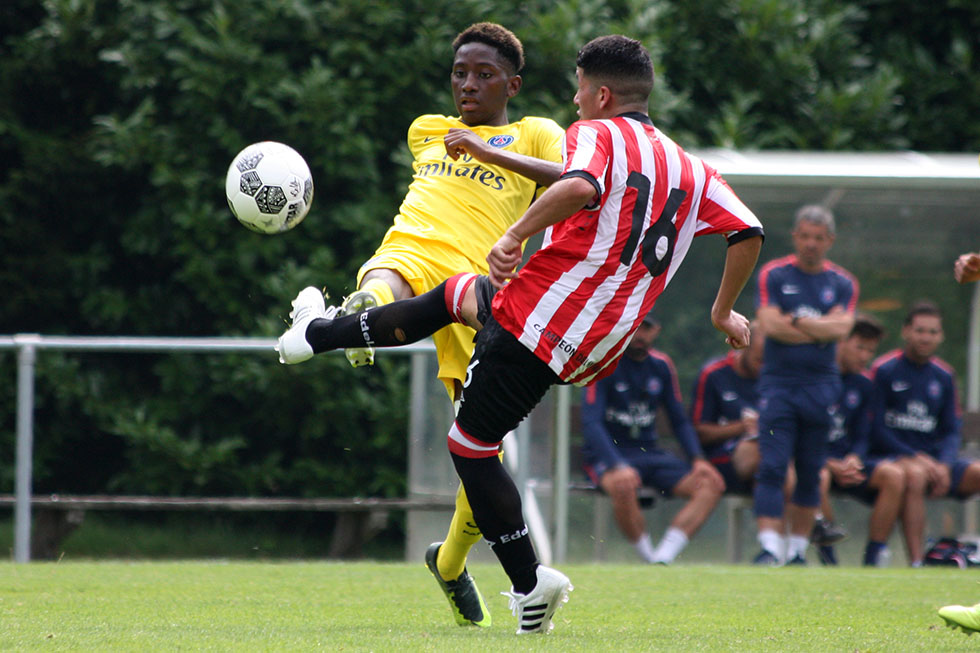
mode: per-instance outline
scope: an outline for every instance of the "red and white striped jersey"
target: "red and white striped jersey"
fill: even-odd
[[[578,121],[566,133],[566,162],[563,176],[578,175],[596,185],[597,201],[547,230],[542,248],[531,257],[515,279],[498,292],[493,303],[494,318],[555,371],[563,381],[585,385],[610,373],[630,338],[675,273],[696,235],[722,233],[732,242],[762,234],[761,224],[712,167],[686,152],[657,129],[646,115],[634,112],[611,119]]]

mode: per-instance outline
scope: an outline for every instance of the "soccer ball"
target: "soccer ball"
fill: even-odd
[[[237,154],[228,169],[225,187],[228,204],[235,217],[248,229],[265,234],[281,233],[294,227],[304,219],[310,209],[314,188],[309,167],[301,155],[292,148],[282,143],[267,141],[250,145]]]

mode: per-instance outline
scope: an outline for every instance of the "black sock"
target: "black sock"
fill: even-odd
[[[497,456],[479,459],[466,458],[452,454],[453,461],[464,488],[477,524],[511,581],[515,591],[524,594],[530,593],[537,581],[536,570],[539,564],[523,518],[520,493]]]
[[[869,540],[866,545],[863,561],[864,566],[877,566],[879,556],[882,550],[886,548],[886,542],[878,542]]]
[[[382,347],[400,346],[418,341],[452,322],[445,300],[445,281],[431,291],[410,299],[398,301],[355,314],[336,318],[332,320],[314,319],[307,328],[306,338],[315,353],[320,353],[334,349],[369,346]]]

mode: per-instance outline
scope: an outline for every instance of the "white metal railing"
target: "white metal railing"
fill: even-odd
[[[255,352],[275,355],[274,348],[276,340],[269,338],[224,338],[148,337],[94,337],[44,336],[37,334],[20,334],[12,336],[0,336],[0,349],[17,349],[16,458],[14,524],[14,561],[27,563],[30,559],[31,499],[33,445],[34,383],[36,355],[39,350],[102,351],[113,352],[194,352],[198,353],[229,352]],[[425,356],[435,351],[431,342],[426,341],[389,350],[396,353],[412,355],[412,364],[415,368]],[[411,410],[419,410],[425,403],[415,399],[415,395],[425,392],[418,375],[412,375],[411,391],[412,395]],[[418,420],[412,419],[409,425],[417,424]]]
[[[46,336],[35,334],[19,334],[12,336],[0,336],[0,349],[16,349],[17,359],[16,453],[14,524],[14,560],[21,563],[30,561],[32,477],[34,433],[33,429],[36,352],[43,350],[125,352],[190,352],[194,353],[253,352],[274,355],[275,339],[268,338],[200,337]],[[545,550],[550,550],[551,532],[555,537],[554,557],[559,563],[565,559],[567,548],[568,493],[567,489],[570,437],[569,413],[571,388],[567,386],[556,386],[556,424],[554,434],[555,455],[553,470],[555,482],[553,526],[551,530],[541,519],[533,519],[539,543]],[[427,379],[424,373],[425,359],[436,351],[430,340],[380,351],[411,356],[409,439],[420,442],[424,426],[425,396]],[[515,471],[517,483],[522,487],[532,482],[527,477],[527,436],[522,434],[523,453],[517,457],[521,467]]]

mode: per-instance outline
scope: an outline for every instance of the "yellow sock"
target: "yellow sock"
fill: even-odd
[[[377,278],[373,278],[366,281],[361,285],[360,289],[372,292],[378,299],[381,305],[392,303],[394,300],[393,292],[390,286],[384,280]]]
[[[446,580],[454,580],[460,576],[465,568],[466,560],[469,550],[481,539],[482,535],[475,522],[469,503],[461,484],[457,490],[455,510],[446,539],[439,549],[437,556],[437,568],[441,577]]]

